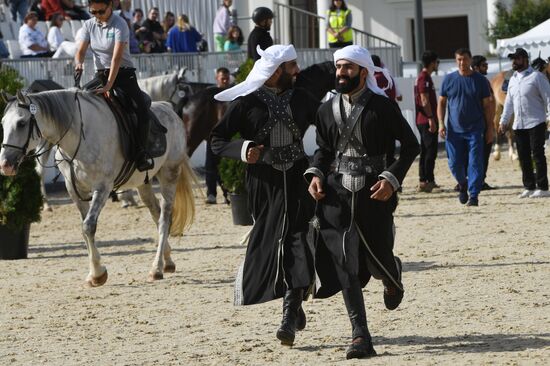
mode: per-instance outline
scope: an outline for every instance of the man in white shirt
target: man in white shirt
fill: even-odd
[[[515,117],[512,127],[515,133],[518,152],[522,173],[522,179],[525,190],[520,194],[518,198],[535,198],[550,197],[548,189],[547,164],[544,147],[547,117],[550,110],[550,84],[544,75],[530,67],[528,54],[523,48],[517,48],[515,52],[508,55],[512,62],[512,67],[515,72],[510,80],[499,128],[499,132],[503,133],[507,128],[513,113]],[[533,171],[532,159],[535,161],[536,175]]]

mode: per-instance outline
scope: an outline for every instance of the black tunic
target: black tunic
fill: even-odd
[[[307,191],[307,183],[302,176],[308,166],[308,158],[301,158],[285,173],[266,164],[249,164],[247,168],[246,183],[249,207],[255,222],[251,232],[245,260],[236,281],[235,298],[235,305],[245,305],[265,302],[282,296],[287,288],[304,288],[311,284],[313,271],[312,258],[306,242],[309,220],[313,214],[313,201]],[[259,131],[268,122],[269,114],[267,106],[253,93],[231,103],[226,113],[211,135],[211,145],[214,153],[226,157],[240,159],[244,139],[268,147],[270,143],[269,135],[262,141],[254,141]],[[304,89],[295,89],[290,102],[293,120],[298,125],[302,138],[310,124],[314,123],[319,102],[313,100]],[[287,207],[286,232],[282,235],[283,221],[285,209],[285,191]],[[283,238],[283,264],[279,259],[279,240]],[[242,140],[230,140],[237,131],[242,136]],[[286,173],[286,188],[283,180]]]
[[[331,168],[336,156],[338,139],[340,134],[332,112],[332,101],[328,101],[320,107],[316,121],[318,149],[315,154],[311,167],[318,169],[325,178],[323,186],[326,196],[320,202],[317,214],[320,222],[320,233],[315,256],[315,268],[320,281],[317,288],[316,297],[328,297],[349,286],[349,276],[359,276],[361,284],[365,286],[371,275],[379,279],[389,278],[382,266],[395,278],[398,272],[393,257],[393,241],[394,236],[393,213],[397,204],[396,193],[386,202],[370,199],[370,188],[380,178],[376,175],[367,176],[365,187],[355,194],[355,202],[354,223],[351,222],[352,210],[352,193],[342,186],[342,175],[334,172]],[[382,174],[394,178],[401,183],[419,151],[419,145],[407,121],[403,118],[397,105],[385,97],[373,94],[363,111],[359,121],[361,130],[362,142],[370,157],[385,155],[389,141],[399,140],[401,144],[400,158],[384,170]],[[375,256],[369,254],[368,250],[361,238],[362,234]]]
[[[248,50],[248,58],[252,58],[255,61],[260,58],[256,50],[258,44],[263,51],[274,44],[273,40],[270,34],[266,29],[256,26],[249,35],[247,48]]]

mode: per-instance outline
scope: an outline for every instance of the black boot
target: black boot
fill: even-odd
[[[276,334],[277,338],[281,341],[281,344],[285,345],[292,346],[295,338],[295,333],[297,329],[297,325],[303,297],[303,289],[292,289],[286,291],[283,301],[283,316],[281,325]],[[305,315],[304,313],[302,324],[305,326]]]
[[[148,116],[146,116],[139,120],[138,129],[138,140],[137,142],[138,146],[138,150],[136,158],[136,168],[141,172],[153,169],[154,167],[154,161],[147,152],[146,148],[148,143],[150,124]]]
[[[372,344],[372,340],[367,325],[367,320],[362,290],[357,278],[350,283],[350,287],[342,290],[344,300],[350,321],[352,325],[352,343],[346,351],[346,359],[359,358],[367,358],[377,355]]]
[[[396,279],[399,284],[401,288],[397,287],[394,282],[388,279],[384,279],[382,280],[384,287],[384,301],[385,305],[388,310],[393,310],[397,308],[400,304],[403,298],[404,294],[402,282],[402,264],[400,258],[396,256],[394,257],[397,269],[398,275]]]

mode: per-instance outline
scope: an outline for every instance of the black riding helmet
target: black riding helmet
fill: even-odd
[[[254,10],[252,15],[252,19],[255,24],[260,25],[261,22],[265,20],[274,18],[274,14],[271,9],[270,9],[266,7],[259,7]]]

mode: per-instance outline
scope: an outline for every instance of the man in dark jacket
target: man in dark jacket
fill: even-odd
[[[263,50],[273,45],[273,39],[269,33],[272,23],[274,15],[270,9],[265,7],[259,7],[254,10],[252,17],[253,20],[256,25],[250,34],[248,40],[248,58],[251,58],[255,61],[260,58],[256,50],[258,45]]]

